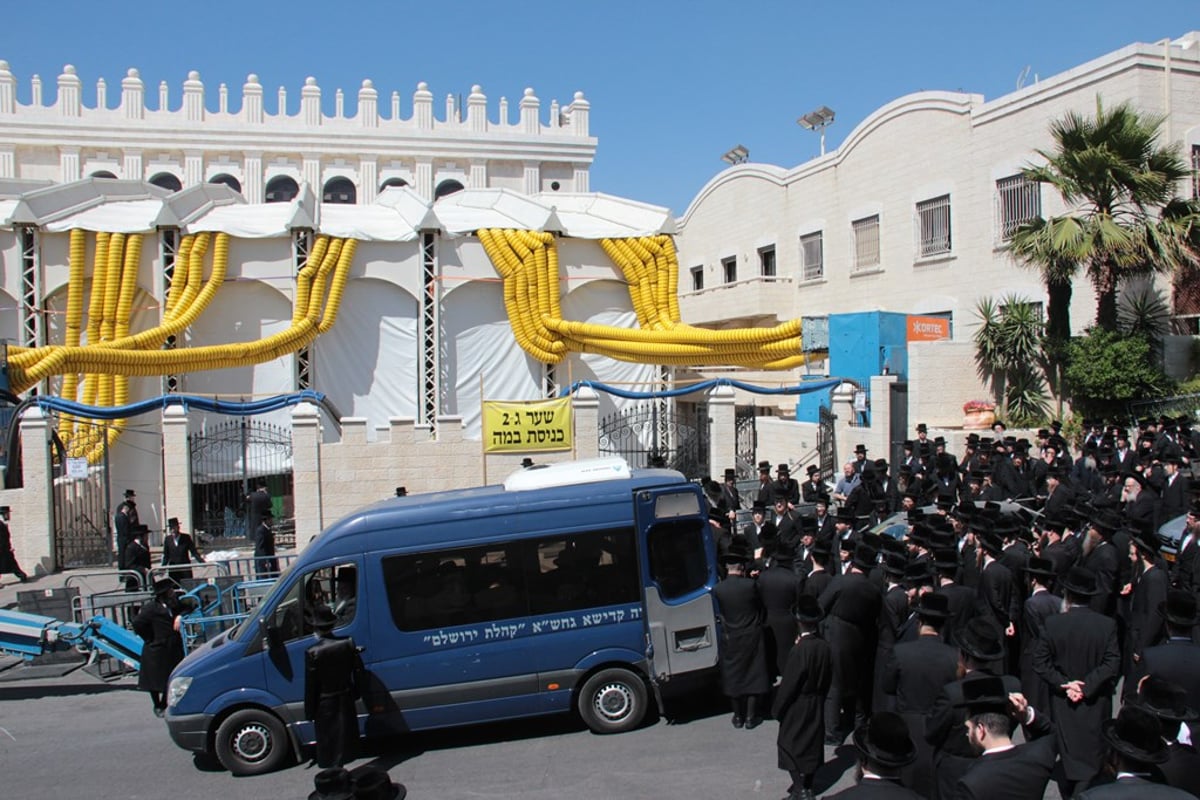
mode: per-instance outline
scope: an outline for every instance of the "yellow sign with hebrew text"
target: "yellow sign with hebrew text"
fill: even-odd
[[[570,397],[560,399],[528,401],[483,401],[482,410],[484,449],[486,453],[503,452],[539,452],[571,450],[573,446],[573,413]]]

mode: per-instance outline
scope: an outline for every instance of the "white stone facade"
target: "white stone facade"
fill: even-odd
[[[84,106],[82,78],[68,64],[51,90],[37,75],[29,79],[31,103],[19,103],[17,79],[6,62],[0,61],[0,177],[65,183],[94,175],[150,181],[177,180],[183,189],[206,181],[233,179],[249,203],[265,202],[272,179],[286,177],[319,190],[340,177],[352,182],[357,203],[371,203],[382,186],[402,181],[427,199],[452,180],[468,188],[507,188],[528,194],[545,191],[586,192],[597,140],[589,135],[590,105],[580,91],[563,107],[555,99],[546,109],[530,87],[512,108],[504,97],[494,107],[477,84],[460,107],[453,94],[446,98],[444,117],[435,116],[433,91],[422,81],[402,110],[399,91],[382,103],[371,80],[363,80],[352,114],[341,89],[336,90],[333,115],[322,111],[322,90],[311,76],[299,91],[299,105],[282,86],[270,99],[256,75],[249,75],[237,98],[221,83],[214,98],[194,70],[183,84],[181,97],[163,81],[152,105],[137,69],[130,69],[117,92],[110,93],[103,77],[95,83],[95,105]]]

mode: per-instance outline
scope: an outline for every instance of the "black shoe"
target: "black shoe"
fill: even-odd
[[[18,578],[21,583],[26,583],[30,580],[27,574],[22,573],[17,575]]]
[[[165,709],[163,708],[155,707],[153,710],[154,715],[159,718],[164,717],[165,713]]]
[[[739,729],[744,727],[745,723],[744,719],[741,716],[735,715],[732,718],[732,726]]]
[[[760,717],[750,717],[745,723],[744,729],[751,730],[761,725],[764,720]]]

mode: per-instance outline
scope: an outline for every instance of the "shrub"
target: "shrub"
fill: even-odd
[[[1128,401],[1151,399],[1169,395],[1175,390],[1174,382],[1164,374],[1153,354],[1153,346],[1146,336],[1139,334],[1127,335],[1092,327],[1084,336],[1073,338],[1068,349],[1069,357],[1066,375],[1074,410],[1085,416],[1112,418],[1124,415]]]

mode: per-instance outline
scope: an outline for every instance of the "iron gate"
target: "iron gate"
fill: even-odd
[[[623,456],[633,467],[662,466],[676,470],[693,479],[708,475],[708,411],[706,403],[686,406],[653,401],[633,405],[602,418],[599,427],[599,453]]]
[[[272,500],[277,544],[283,546],[294,536],[292,456],[292,438],[290,428],[244,417],[221,422],[188,436],[192,471],[192,515],[194,527],[204,540],[246,537],[246,497],[261,482],[266,482]]]
[[[53,488],[52,492],[55,562],[60,569],[103,566],[110,566],[114,563],[112,529],[108,501],[108,447],[104,447],[98,464],[89,465],[86,458],[70,459],[61,439],[55,431],[48,444],[52,465]],[[90,424],[75,420],[77,432],[81,426],[85,432],[79,435],[98,442],[106,433],[106,426]],[[90,427],[96,430],[96,437],[88,437],[86,432]],[[52,430],[57,427],[52,417]]]
[[[821,480],[828,481],[834,480],[837,467],[836,458],[835,426],[836,416],[828,406],[820,405],[819,412],[817,447]]]
[[[748,407],[738,407],[735,412],[735,467],[737,479],[742,480],[754,479],[757,475],[757,433],[756,428],[757,410],[755,404]]]

